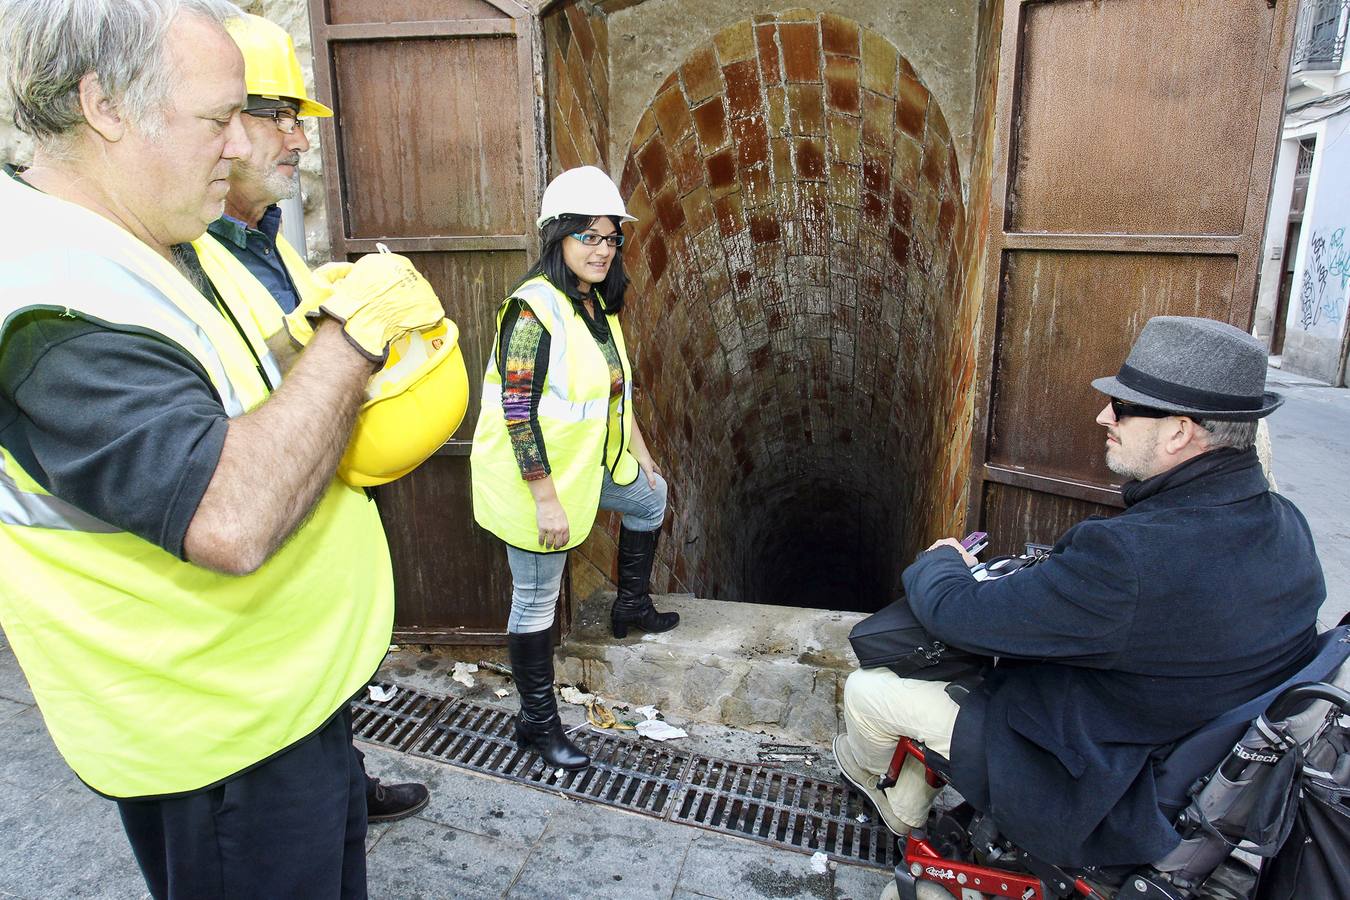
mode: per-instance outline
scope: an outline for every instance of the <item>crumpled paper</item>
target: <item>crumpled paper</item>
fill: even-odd
[[[564,701],[570,704],[583,706],[587,703],[598,699],[595,694],[583,692],[574,686],[570,685],[562,685],[560,688],[560,693]]]
[[[666,741],[671,739],[688,737],[688,733],[683,729],[673,726],[666,722],[652,719],[637,723],[635,729],[640,736],[659,741]]]
[[[476,664],[457,661],[454,665],[451,676],[452,680],[462,684],[467,687],[475,687],[476,681],[472,673],[476,673],[479,670]]]
[[[372,702],[382,703],[391,700],[397,693],[399,689],[395,686],[386,686],[368,685],[368,696]]]

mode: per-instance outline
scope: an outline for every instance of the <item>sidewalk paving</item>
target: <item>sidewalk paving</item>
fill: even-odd
[[[432,800],[418,816],[370,828],[367,843],[370,897],[393,900],[421,898],[636,898],[765,900],[876,900],[889,877],[887,871],[842,864],[820,875],[812,870],[811,856],[562,796],[364,743],[368,771],[388,782],[419,780],[429,786]],[[136,900],[149,896],[122,831],[114,804],[93,794],[74,777],[53,746],[8,644],[0,637],[0,899],[98,898]]]
[[[1286,403],[1269,418],[1273,453],[1273,468],[1278,490],[1298,506],[1309,522],[1326,577],[1328,596],[1318,620],[1323,628],[1334,626],[1350,609],[1350,511],[1350,406],[1350,389],[1329,387],[1325,384],[1272,367],[1268,371],[1268,388],[1283,395]]]

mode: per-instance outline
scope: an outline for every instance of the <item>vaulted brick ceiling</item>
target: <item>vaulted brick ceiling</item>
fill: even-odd
[[[841,16],[799,12],[757,17],[722,30],[670,75],[639,122],[623,169],[622,188],[638,221],[625,256],[634,284],[624,316],[641,388],[640,410],[674,488],[673,574],[689,588],[721,599],[871,609],[897,589],[897,572],[915,549],[908,505],[931,474],[951,427],[936,410],[950,408],[964,365],[942,358],[964,294],[961,253],[965,226],[959,167],[943,114],[912,68],[887,39]]]

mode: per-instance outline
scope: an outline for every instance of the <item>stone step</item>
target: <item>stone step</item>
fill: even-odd
[[[792,607],[719,601],[684,595],[659,595],[654,598],[658,609],[680,613],[680,625],[670,632],[649,635],[632,629],[626,639],[614,639],[609,629],[609,610],[614,594],[602,594],[583,604],[571,634],[557,650],[558,681],[578,683],[612,702],[654,706],[677,717],[765,732],[813,744],[827,743],[839,730],[843,681],[857,665],[846,635],[865,614]]]

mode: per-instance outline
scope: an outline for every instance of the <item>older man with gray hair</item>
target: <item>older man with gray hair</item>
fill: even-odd
[[[836,738],[835,753],[844,775],[870,796],[890,828],[901,833],[924,826],[934,794],[912,757],[894,787],[878,791],[875,776],[886,771],[900,735],[918,739],[951,768],[952,783],[973,807],[990,813],[1004,834],[1036,857],[1069,866],[1153,863],[1180,840],[1158,807],[1153,770],[1154,755],[1177,739],[1293,676],[1314,652],[1316,616],[1326,591],[1308,524],[1292,503],[1270,491],[1254,448],[1257,422],[1283,402],[1265,389],[1266,351],[1253,337],[1226,323],[1194,317],[1155,317],[1146,324],[1118,373],[1092,382],[1109,400],[1095,419],[1105,430],[1106,465],[1122,476],[1125,510],[1112,518],[1090,518],[1064,532],[1047,560],[1007,577],[979,582],[970,571],[976,561],[951,537],[936,543],[902,574],[908,602],[918,621],[941,641],[1000,661],[959,704],[945,683],[904,678],[884,668],[858,670],[846,681],[843,712],[848,732]]]
[[[370,377],[389,342],[444,315],[432,291],[401,256],[379,255],[359,260],[314,313],[312,338],[285,379],[247,314],[212,288],[185,247],[222,213],[231,163],[251,150],[239,118],[245,98],[242,57],[222,24],[240,11],[216,0],[0,0],[0,64],[17,123],[38,143],[32,166],[0,175],[0,553],[7,571],[0,593],[0,620],[61,754],[89,787],[116,801],[137,859],[154,897],[364,896],[365,783],[352,748],[348,699],[365,685],[387,651],[392,619],[392,569],[378,514],[365,494],[333,477]]]

